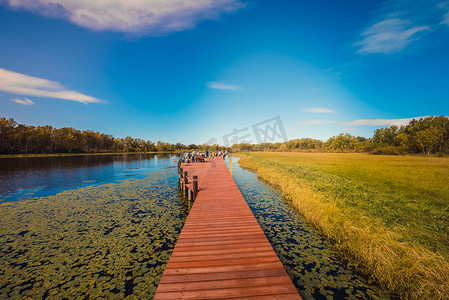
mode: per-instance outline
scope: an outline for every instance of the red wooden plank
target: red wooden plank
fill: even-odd
[[[195,253],[202,252],[210,252],[221,251],[236,250],[236,252],[240,252],[253,251],[253,252],[260,251],[265,251],[267,247],[270,249],[272,248],[263,241],[257,243],[252,243],[248,245],[229,245],[225,244],[219,245],[193,246],[178,248],[176,252],[172,253],[172,256],[192,256],[199,255]],[[223,252],[226,253],[234,253],[232,252]],[[192,252],[192,254],[189,253]]]
[[[235,234],[229,235],[231,234],[224,234],[222,237],[214,235],[216,236],[203,235],[192,237],[182,237],[184,243],[198,242],[205,241],[203,242],[222,241],[220,242],[229,241],[237,241],[243,243],[246,241],[253,239],[262,238],[262,240],[265,236],[263,232],[258,232],[260,233],[253,233]]]
[[[176,261],[174,262],[170,261],[167,267],[174,268],[182,268],[199,267],[222,266],[236,266],[236,265],[240,266],[250,264],[250,265],[255,264],[271,262],[276,262],[279,258],[271,253],[267,256],[249,257],[244,258],[224,259],[200,260],[201,261],[196,260],[190,261],[182,261],[180,262]]]
[[[298,293],[295,291],[294,293],[288,294],[268,295],[249,296],[243,297],[236,297],[232,298],[233,300],[242,299],[252,299],[263,300],[268,299],[272,300],[276,299],[287,300],[297,300],[298,298]]]
[[[222,280],[226,280],[230,278],[237,279],[235,280],[241,279],[252,278],[269,277],[267,278],[286,275],[284,270],[280,268],[275,268],[277,269],[251,270],[232,272],[222,272],[206,274],[194,274],[172,275],[164,274],[161,283],[171,283],[194,282],[202,282]]]
[[[245,253],[223,254],[218,255],[196,256],[191,256],[173,257],[170,263],[192,263],[197,262],[195,263],[203,262],[208,263],[210,266],[212,262],[216,261],[221,262],[225,262],[230,265],[233,260],[244,259],[248,259],[245,263],[249,263],[251,259],[261,258],[261,260],[259,261],[266,260],[269,258],[276,258],[270,251],[261,252],[251,253],[252,252]]]
[[[290,279],[284,276],[271,276],[269,277],[243,278],[222,280],[196,281],[191,282],[173,283],[164,283],[159,285],[158,290],[160,292],[169,292],[191,290],[209,290],[219,288],[230,288],[251,286],[270,285],[286,284],[290,282]]]
[[[276,262],[271,262],[248,264],[244,264],[229,266],[212,266],[196,267],[172,268],[167,265],[165,272],[164,270],[164,274],[204,274],[218,272],[232,272],[252,270],[267,269],[273,269],[278,268],[283,269],[283,265],[278,261]]]
[[[258,248],[251,248],[229,249],[221,249],[201,251],[190,251],[182,252],[178,251],[170,257],[173,259],[193,259],[204,260],[210,257],[220,258],[239,257],[254,256],[258,256],[267,252],[271,252],[271,248],[267,247],[263,248],[262,247]]]
[[[290,282],[286,284],[271,285],[253,286],[248,287],[226,288],[217,288],[209,290],[195,290],[176,292],[157,292],[157,299],[217,299],[221,298],[227,299],[235,297],[263,296],[270,295],[289,294],[297,292],[290,280]],[[298,294],[296,299],[301,299]]]

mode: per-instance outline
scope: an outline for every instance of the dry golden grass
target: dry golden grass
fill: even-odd
[[[449,241],[448,237],[449,209],[449,192],[447,182],[449,175],[449,159],[443,158],[372,156],[359,154],[277,153],[241,153],[240,165],[245,168],[252,169],[264,180],[278,187],[308,221],[313,224],[330,240],[341,255],[360,270],[373,277],[382,285],[406,299],[447,299],[449,292]]]

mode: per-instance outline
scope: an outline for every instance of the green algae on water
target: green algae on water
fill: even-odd
[[[188,213],[188,207],[178,195],[175,170],[156,171],[143,179],[131,179],[120,182],[65,191],[56,195],[16,202],[0,203],[0,299],[7,299],[31,298],[36,299],[88,298],[109,299],[151,299],[167,263]]]

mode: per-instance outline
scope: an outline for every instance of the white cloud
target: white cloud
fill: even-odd
[[[370,126],[388,126],[397,125],[395,126],[407,125],[411,120],[416,119],[425,118],[428,116],[423,116],[419,117],[412,118],[390,119],[362,119],[356,120],[349,122],[341,122],[345,125],[350,126],[361,126],[365,125]]]
[[[356,128],[344,128],[343,130],[344,132],[348,132],[356,130]]]
[[[449,25],[449,10],[443,17],[442,25],[443,24]]]
[[[364,54],[365,53],[382,53],[387,54],[400,52],[413,41],[419,39],[419,33],[430,30],[430,26],[414,26],[411,21],[398,18],[388,18],[370,27],[361,34],[363,39],[353,44],[360,47],[358,53]]]
[[[29,10],[47,16],[66,19],[79,26],[96,30],[104,30],[131,33],[147,33],[160,34],[184,30],[194,27],[200,20],[217,18],[222,13],[233,12],[245,6],[240,0],[117,0],[5,0],[11,7]]]
[[[339,123],[338,121],[324,120],[309,120],[305,121],[302,121],[296,122],[296,124],[301,125],[318,125],[332,123]]]
[[[14,102],[22,105],[33,105],[34,103],[34,102],[27,98],[26,98],[22,100],[22,99],[15,98],[11,100]]]
[[[0,68],[0,91],[8,92],[10,93],[30,96],[54,98],[65,100],[75,101],[83,103],[94,103],[103,102],[103,101],[87,95],[73,91],[66,90],[60,83],[26,75],[24,74],[18,73]]]
[[[437,8],[441,11],[445,12],[443,16],[442,15],[442,19],[439,24],[440,25],[449,25],[449,1],[443,1],[445,2],[438,3]]]
[[[318,113],[336,113],[336,111],[327,108],[317,107],[310,107],[303,109],[303,112]]]
[[[312,120],[296,122],[296,124],[303,125],[316,125],[327,124],[331,123],[338,124],[346,126],[388,126],[397,125],[395,126],[407,125],[410,121],[414,119],[418,120],[419,119],[429,117],[427,116],[421,116],[419,117],[410,118],[390,119],[360,119],[352,121],[346,122],[342,121],[322,120]],[[355,129],[353,128],[345,128],[348,129]]]
[[[224,90],[236,90],[241,89],[241,87],[234,85],[224,83],[220,82],[208,82],[207,84],[209,88],[213,89]]]

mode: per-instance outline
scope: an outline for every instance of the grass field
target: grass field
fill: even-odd
[[[239,153],[241,166],[256,171],[262,179],[278,187],[306,219],[313,224],[332,242],[334,246],[347,261],[374,278],[382,285],[406,299],[447,299],[449,290],[449,158],[406,156],[377,156],[358,154],[313,153]]]

